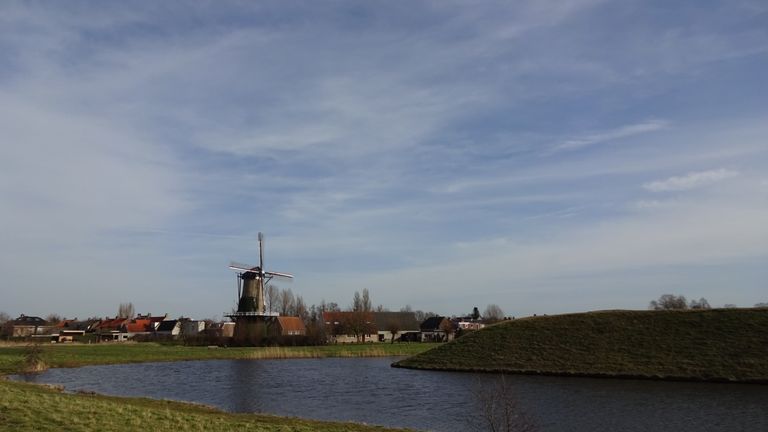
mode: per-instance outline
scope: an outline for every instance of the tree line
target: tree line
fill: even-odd
[[[664,310],[711,309],[711,306],[707,299],[702,297],[698,300],[694,299],[688,301],[684,295],[663,294],[658,299],[650,301],[649,305],[649,309],[654,310]],[[758,308],[764,308],[768,307],[768,303],[765,302],[755,303],[753,307]],[[722,308],[737,308],[736,304],[725,304]]]

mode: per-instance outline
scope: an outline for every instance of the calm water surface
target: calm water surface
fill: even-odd
[[[81,390],[121,396],[140,396],[198,402],[237,412],[257,412],[326,420],[353,421],[434,431],[454,432],[472,430],[479,422],[473,389],[491,384],[498,375],[419,371],[390,368],[393,358],[333,359],[195,361],[98,366],[91,366],[74,369],[53,369],[36,376],[20,376],[15,379],[62,385],[69,391]],[[542,431],[768,431],[768,386],[727,384],[688,383],[526,376],[508,376],[517,399],[519,408]]]

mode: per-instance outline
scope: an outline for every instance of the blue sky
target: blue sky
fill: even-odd
[[[323,299],[347,306],[355,290],[370,289],[374,303],[396,310],[405,305],[451,315],[496,302],[509,315],[644,307],[665,292],[745,306],[768,300],[768,6],[763,1],[538,1],[522,2],[226,2],[68,3],[2,2],[0,10],[0,311],[42,315],[53,312],[69,316],[114,315],[120,302],[132,301],[138,311],[200,317],[220,316],[235,300],[235,275],[225,267],[230,260],[257,261],[256,232],[265,231],[267,268],[297,275],[287,287],[313,304]]]

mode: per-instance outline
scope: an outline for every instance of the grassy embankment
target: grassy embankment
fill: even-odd
[[[207,407],[186,403],[135,398],[123,398],[81,394],[66,394],[55,389],[4,380],[0,376],[0,430],[29,431],[119,431],[133,429],[210,431],[248,430],[253,431],[341,431],[348,432],[389,431],[393,429],[348,423],[323,422],[254,414],[234,414]],[[203,347],[166,346],[147,343],[137,344],[116,344],[45,346],[42,351],[43,359],[49,367],[71,367],[88,365],[136,362],[217,359],[316,358],[327,357],[367,357],[397,355],[412,355],[435,346],[427,344],[395,344],[268,348],[226,348],[210,349]],[[25,347],[21,346],[0,346],[0,375],[23,371]]]
[[[768,309],[718,309],[701,311],[611,311],[536,317],[503,322],[399,362],[394,366],[423,369],[587,376],[768,383]]]

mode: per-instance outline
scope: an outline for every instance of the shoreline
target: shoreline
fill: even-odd
[[[667,376],[624,373],[576,372],[562,371],[548,371],[517,369],[489,368],[432,367],[403,365],[396,362],[391,364],[391,367],[405,369],[426,371],[466,373],[506,374],[513,375],[563,377],[583,378],[629,380],[637,380],[667,382],[690,382],[732,384],[768,385],[768,379],[756,379],[740,380],[716,377]]]
[[[6,423],[19,431],[57,430],[68,424],[70,430],[99,430],[104,432],[125,430],[127,424],[114,416],[98,416],[103,412],[125,413],[126,419],[142,421],[132,426],[156,429],[174,428],[178,430],[222,430],[350,432],[371,432],[412,431],[412,429],[397,428],[350,422],[334,422],[256,413],[233,413],[216,407],[183,401],[155,399],[140,397],[124,397],[85,392],[70,392],[65,389],[42,383],[33,383],[10,379],[10,375],[24,375],[22,359],[25,346],[7,347],[0,347],[0,409],[4,414],[0,419],[0,430]],[[378,346],[373,344],[337,346],[299,347],[215,348],[132,344],[128,345],[85,345],[42,346],[47,368],[68,368],[101,365],[179,361],[222,360],[271,360],[313,358],[364,358],[406,356],[432,348],[435,344],[410,344]],[[158,356],[158,351],[168,356]],[[80,423],[72,424],[73,419]]]

